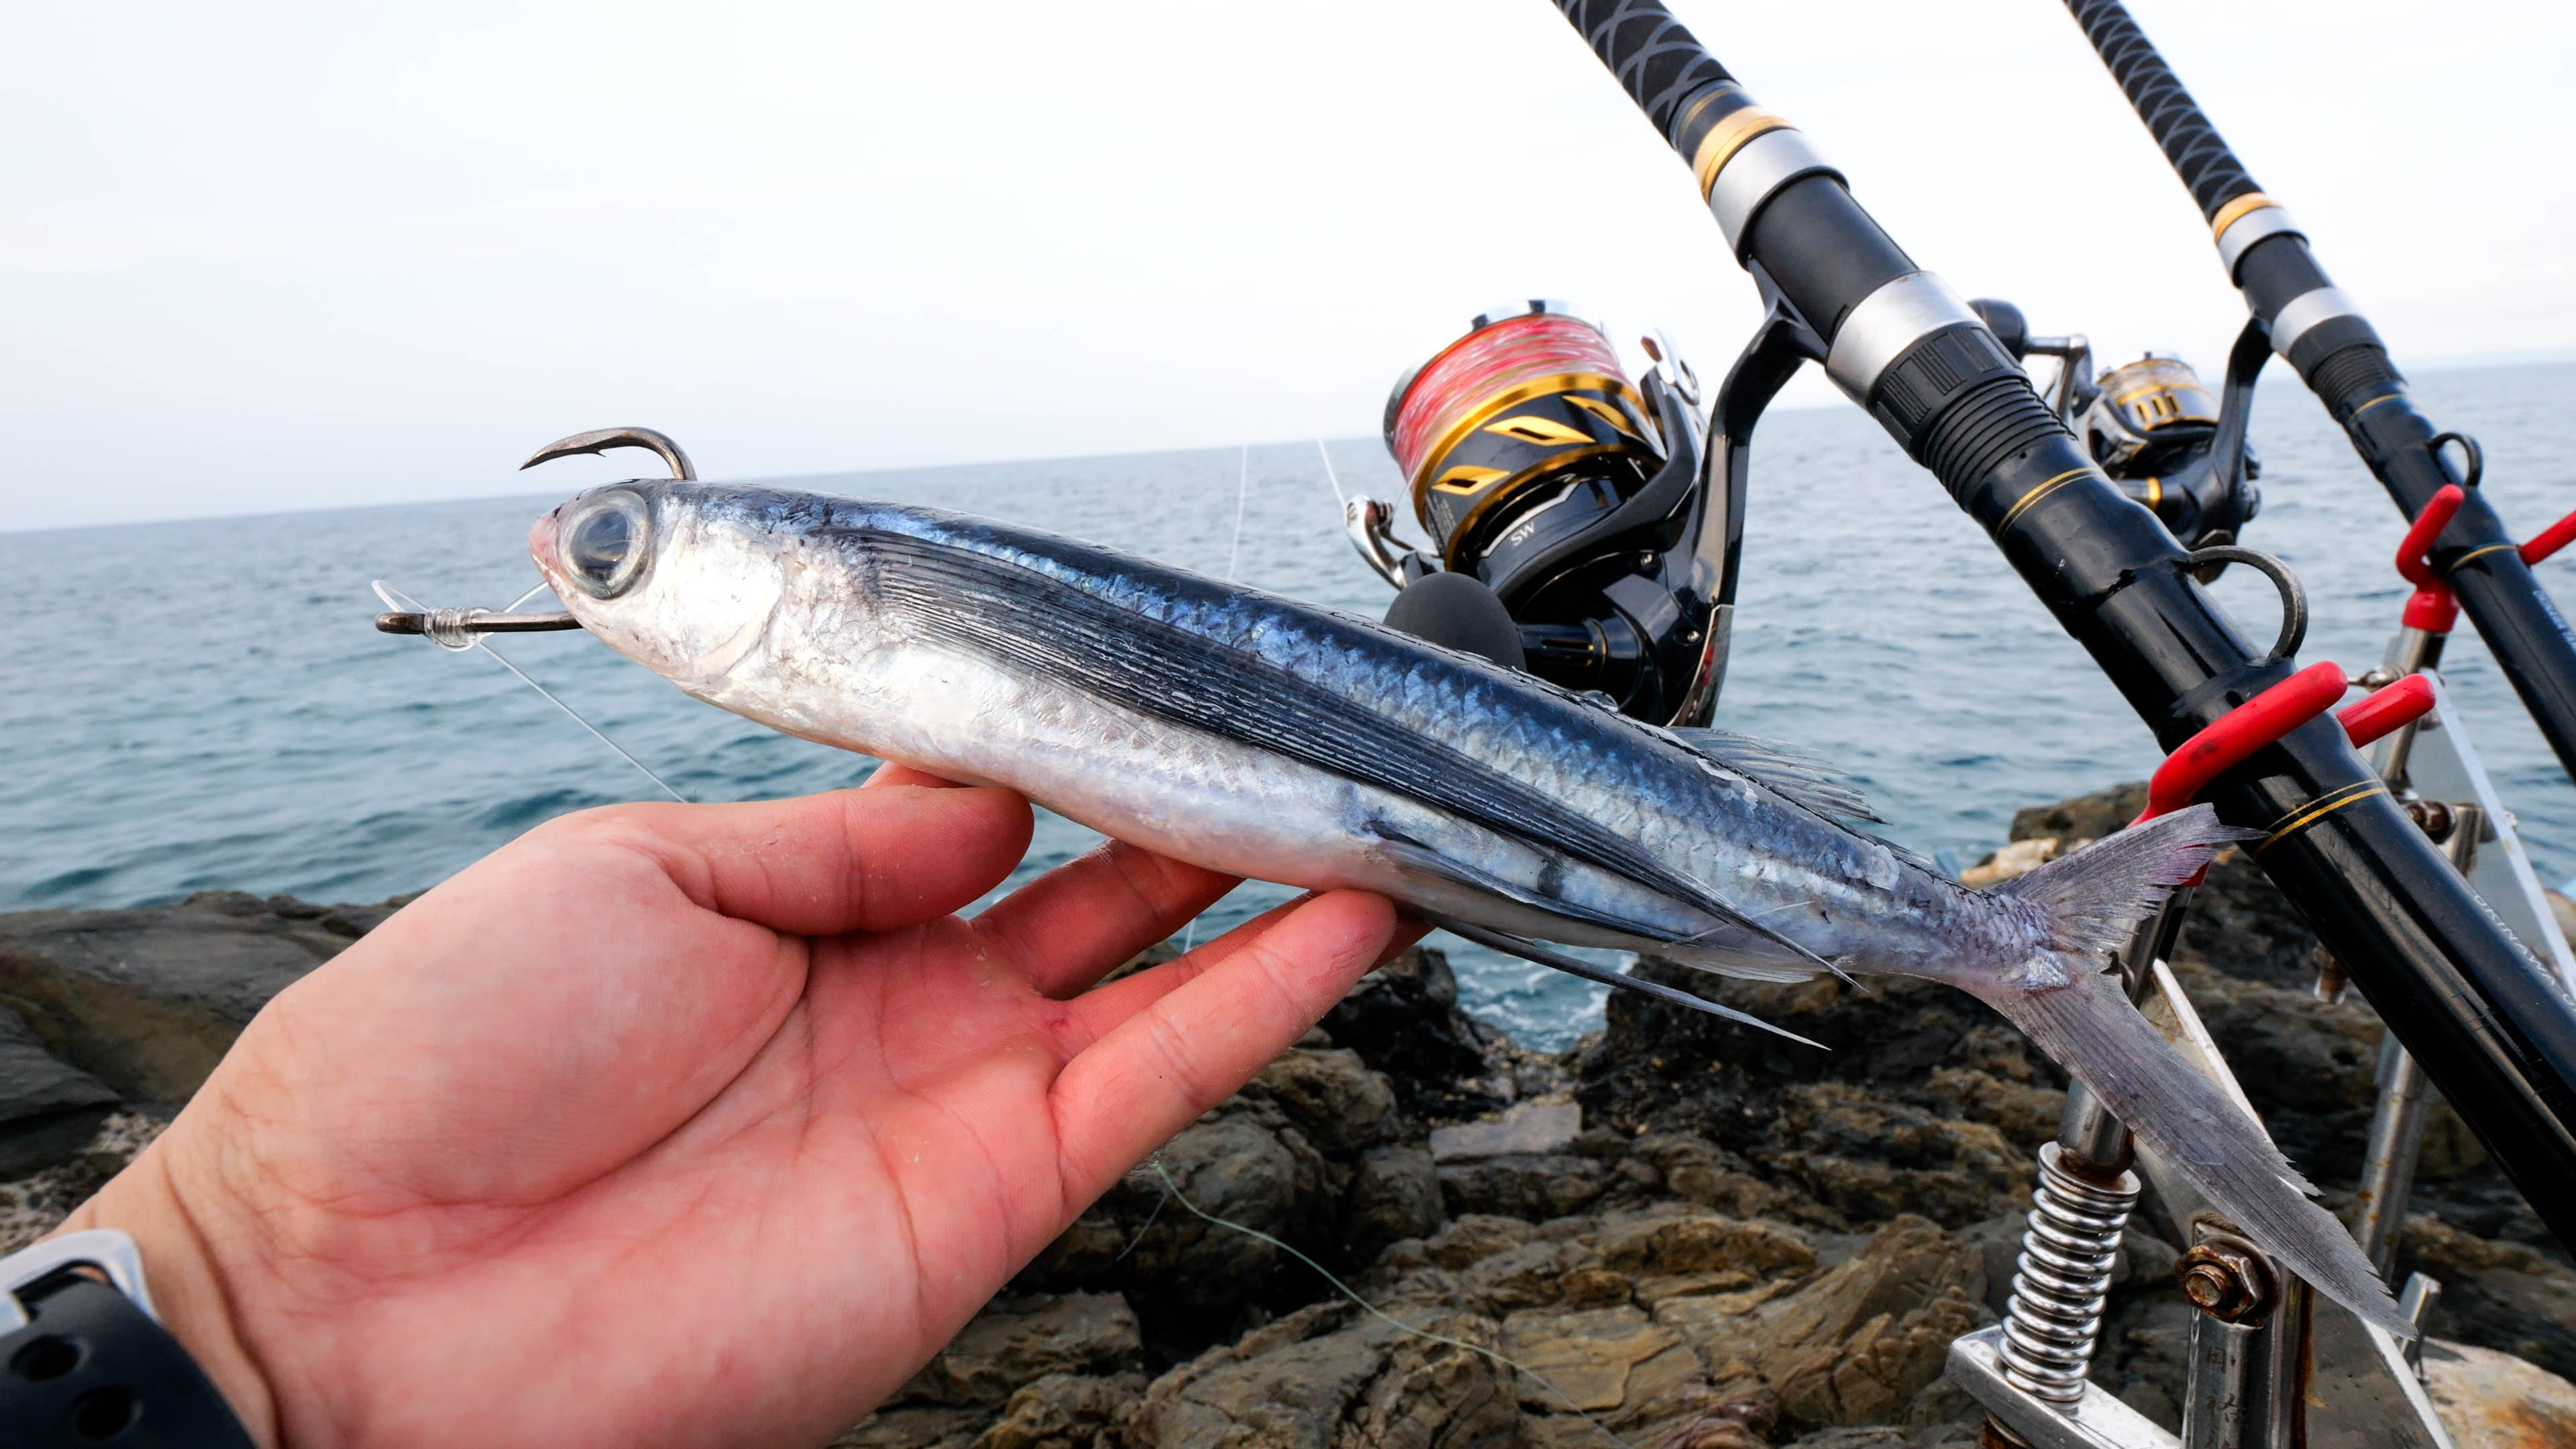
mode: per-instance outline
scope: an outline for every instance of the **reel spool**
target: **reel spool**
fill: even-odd
[[[1718,560],[1700,558],[1707,501],[1696,381],[1665,346],[1648,343],[1659,363],[1640,386],[1627,376],[1605,331],[1558,301],[1532,300],[1485,313],[1465,334],[1397,381],[1385,409],[1383,433],[1432,548],[1406,554],[1383,532],[1392,510],[1363,498],[1352,505],[1351,532],[1364,557],[1402,591],[1387,621],[1414,634],[1518,667],[1573,691],[1602,693],[1627,713],[1656,723],[1691,722],[1709,706],[1723,663],[1723,580],[1731,516],[1716,520]],[[1518,650],[1496,634],[1504,619],[1518,632]]]
[[[2083,415],[2083,432],[2090,452],[2114,477],[2142,477],[2172,470],[2168,465],[2196,444],[2205,442],[2215,434],[2220,421],[2219,401],[2201,382],[2195,370],[2182,359],[2150,353],[2101,375],[2095,382],[2099,392]]]
[[[1478,316],[1466,335],[1399,380],[1385,410],[1384,436],[1410,491],[1415,517],[1432,538],[1444,569],[1474,574],[1499,594],[1511,595],[1528,560],[1610,512],[1643,486],[1665,460],[1644,400],[1622,371],[1611,342],[1597,325],[1572,315],[1566,302],[1534,300]]]
[[[2232,544],[2260,509],[2260,494],[2250,481],[2260,475],[2259,462],[2247,447],[2242,481],[2234,480],[2216,452],[2225,416],[2220,402],[2189,364],[2178,358],[2151,353],[2100,375],[2097,393],[2082,413],[2079,430],[2097,463],[2131,498],[2152,510],[2187,548],[2202,549]]]

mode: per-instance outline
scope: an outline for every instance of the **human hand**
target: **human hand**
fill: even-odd
[[[1021,797],[887,768],[866,789],[767,804],[610,807],[543,825],[438,887],[275,999],[162,1137],[64,1226],[121,1228],[136,1236],[161,1312],[263,1444],[812,1444],[854,1421],[929,1359],[1012,1274],[1127,1169],[1295,1041],[1387,949],[1396,918],[1380,897],[1340,891],[1283,906],[1174,961],[1091,990],[1098,977],[1211,904],[1234,880],[1115,844],[1056,869],[967,922],[950,915],[1005,877],[1025,852],[1033,822]]]

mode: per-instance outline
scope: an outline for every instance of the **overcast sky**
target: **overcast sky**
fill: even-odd
[[[1374,434],[1388,383],[1495,299],[1544,294],[1582,302],[1626,343],[1660,323],[1713,380],[1756,318],[1752,295],[1674,158],[1551,6],[1539,0],[1302,0],[1298,3],[594,4],[590,3],[15,6],[0,85],[0,529],[572,488],[586,461],[538,483],[511,470],[536,444],[582,428],[640,422],[677,434],[708,476],[738,477]],[[2576,346],[2575,7],[2514,0],[2132,0],[2137,14],[2265,187],[2291,207],[2405,363]],[[2041,331],[2086,330],[2113,357],[2151,346],[2214,361],[2242,319],[2193,208],[2057,0],[1671,0],[1760,101],[1799,122],[1911,254],[1968,292],[2014,298]],[[1832,400],[1811,377],[1792,400]]]

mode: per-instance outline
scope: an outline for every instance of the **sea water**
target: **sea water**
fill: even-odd
[[[660,792],[488,658],[373,632],[370,579],[383,578],[435,605],[503,605],[536,580],[523,545],[528,524],[565,494],[0,535],[0,909],[135,905],[220,887],[338,902],[420,890],[553,815]],[[1775,414],[1757,433],[1734,642],[1718,723],[1795,743],[1856,775],[1901,843],[1971,862],[2001,842],[2015,809],[2144,777],[2159,758],[2150,734],[1937,485],[1853,409]],[[1305,440],[1236,449],[831,475],[782,484],[942,506],[1069,533],[1280,592],[1376,616],[1391,594],[1350,549],[1317,444]],[[2315,402],[2277,368],[2254,416],[2265,508],[2244,541],[2289,561],[2306,584],[2314,617],[2302,660],[2334,659],[2354,673],[2378,661],[2408,591],[2389,565],[2403,522]],[[857,756],[781,736],[688,698],[579,633],[492,642],[693,800],[768,798],[851,785],[871,768]],[[2576,507],[2576,474],[2559,433],[2576,366],[2429,372],[2415,389],[2430,415],[2484,442],[2487,494],[2526,533]],[[2464,620],[2444,663],[2473,736],[2546,880],[2576,871],[2576,795]],[[1599,1023],[1602,988],[1449,940],[1467,1007],[1534,1045],[1558,1046]],[[2258,647],[2276,633],[2280,609],[2269,583],[2240,567],[2215,590]],[[1328,444],[1344,490],[1400,497],[1391,462],[1372,440]],[[1050,817],[1011,885],[1087,850],[1097,837]],[[1258,884],[1237,891],[1194,927],[1201,939],[1285,896]],[[2576,553],[2542,567],[2543,581],[2576,604]]]

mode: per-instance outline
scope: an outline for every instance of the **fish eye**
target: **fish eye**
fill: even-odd
[[[650,510],[642,497],[624,488],[606,490],[580,501],[558,528],[558,552],[563,566],[575,585],[596,598],[611,599],[626,591],[637,579],[648,556]]]

